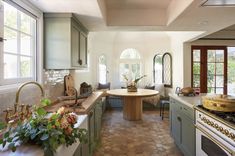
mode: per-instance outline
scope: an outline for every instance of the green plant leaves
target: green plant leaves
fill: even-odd
[[[5,123],[1,122],[0,123],[0,130],[4,129],[6,127]]]
[[[9,131],[5,133],[4,136],[5,139],[8,138],[10,133],[9,132]]]
[[[45,98],[41,100],[41,104],[44,106],[52,105],[51,104],[51,100],[46,98]]]
[[[40,140],[44,141],[48,139],[49,137],[49,135],[45,133],[44,133],[40,139]]]
[[[38,108],[37,110],[37,114],[40,116],[45,116],[47,112],[42,108]]]
[[[2,140],[0,137],[0,143],[4,148],[8,142],[9,144],[8,148],[12,150],[14,152],[16,149],[16,144],[19,140],[22,144],[27,143],[33,143],[40,146],[40,147],[44,149],[44,154],[47,155],[53,156],[55,152],[59,145],[66,144],[66,146],[72,145],[73,143],[77,142],[77,139],[79,139],[81,143],[86,141],[88,137],[87,129],[83,129],[73,128],[75,126],[72,124],[68,125],[72,128],[71,133],[67,134],[65,129],[61,128],[61,120],[62,118],[66,119],[69,118],[69,114],[54,114],[50,116],[50,118],[47,117],[47,113],[46,110],[41,107],[38,107],[33,114],[27,121],[19,123],[18,124],[14,129],[11,128],[4,134]],[[51,101],[45,100],[44,99],[44,103],[48,104]],[[0,123],[0,128],[5,126],[4,125]]]

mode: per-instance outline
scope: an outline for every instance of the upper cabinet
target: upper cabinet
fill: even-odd
[[[82,69],[87,68],[87,40],[88,30],[76,19],[72,13],[45,13],[44,16],[44,69]]]

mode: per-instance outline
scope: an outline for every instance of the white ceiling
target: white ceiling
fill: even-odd
[[[202,7],[201,4],[206,0],[27,0],[44,12],[73,12],[82,23],[91,31],[129,31],[197,31],[204,32],[199,38],[235,24],[235,16],[230,16],[235,14],[235,7]]]

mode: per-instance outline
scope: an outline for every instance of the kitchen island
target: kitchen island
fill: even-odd
[[[195,130],[195,112],[194,110],[195,106],[200,105],[201,103],[201,97],[206,95],[207,94],[202,94],[194,96],[189,97],[185,96],[179,96],[176,94],[170,94],[170,112],[169,110],[170,116],[170,128],[172,137],[173,137],[176,144],[181,150],[184,154],[184,155],[191,156],[195,156],[195,149],[196,145],[195,136],[196,135]]]

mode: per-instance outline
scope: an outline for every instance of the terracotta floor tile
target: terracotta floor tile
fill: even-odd
[[[143,111],[143,119],[140,121],[128,121],[123,119],[122,112],[121,110],[109,110],[105,112],[105,113],[102,119],[101,141],[101,145],[96,150],[94,156],[172,156],[170,155],[178,156],[182,156],[182,154],[179,150],[174,143],[174,141],[170,135],[169,124],[169,118],[164,118],[163,122],[159,116],[159,110],[147,111]]]

